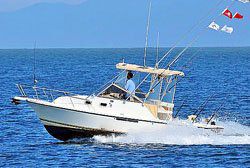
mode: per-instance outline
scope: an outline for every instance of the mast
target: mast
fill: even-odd
[[[143,66],[146,67],[146,58],[147,54],[148,40],[149,29],[150,23],[151,11],[152,3],[150,0],[148,15],[147,26],[146,33],[145,46],[144,51],[144,55]]]

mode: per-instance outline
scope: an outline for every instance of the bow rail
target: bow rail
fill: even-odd
[[[71,92],[59,90],[54,89],[50,89],[43,87],[32,86],[24,84],[16,84],[16,85],[18,89],[21,94],[21,97],[30,98],[46,101],[53,103],[55,99],[61,96],[68,96],[70,99],[72,106],[75,107],[74,102],[73,104],[72,98],[74,99],[87,100],[87,98],[83,98],[79,95]]]

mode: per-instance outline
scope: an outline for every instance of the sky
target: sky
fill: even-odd
[[[0,0],[0,12],[5,12],[18,10],[24,8],[29,7],[35,4],[44,3],[62,3],[74,5],[80,4],[87,0]]]
[[[38,48],[124,48],[143,47],[145,44],[145,38],[148,12],[149,0],[0,0],[0,48],[33,48],[35,40]],[[171,47],[179,40],[178,46],[186,46],[195,39],[197,39],[191,46],[218,47],[225,47],[250,46],[250,3],[245,4],[237,1],[232,3],[232,0],[152,0],[152,10],[149,31],[149,46],[156,46],[158,31],[160,34],[160,47]],[[214,21],[222,27],[226,25],[234,28],[234,32],[230,34],[220,31],[211,30],[206,27],[213,21]],[[227,7],[233,13],[238,12],[244,16],[244,20],[230,19],[219,14]]]

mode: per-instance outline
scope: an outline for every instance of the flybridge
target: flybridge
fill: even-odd
[[[142,72],[147,73],[160,75],[164,77],[171,76],[175,75],[184,76],[184,73],[180,71],[175,71],[167,69],[159,69],[150,67],[146,67],[138,65],[133,64],[119,63],[116,66],[117,69],[132,71]]]

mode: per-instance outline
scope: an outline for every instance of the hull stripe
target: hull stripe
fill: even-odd
[[[111,131],[103,129],[95,129],[84,127],[77,126],[75,125],[67,124],[55,121],[47,120],[42,118],[38,118],[42,121],[48,122],[54,124],[52,123],[56,124],[63,125],[63,126],[77,129],[82,130],[97,131],[102,130],[100,131],[106,132],[120,134],[124,134],[123,132],[113,131]]]

